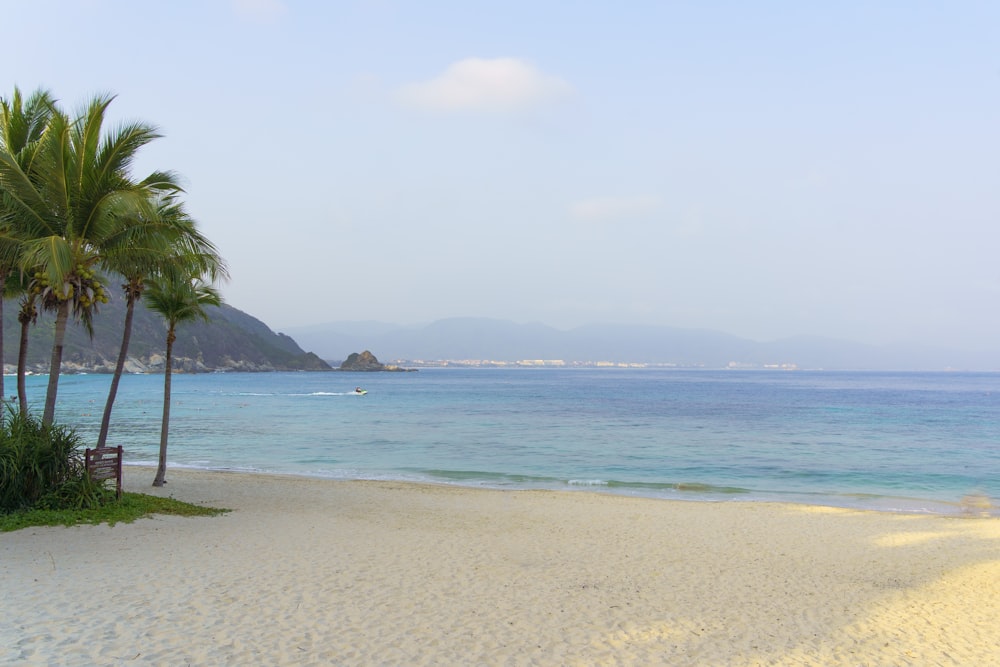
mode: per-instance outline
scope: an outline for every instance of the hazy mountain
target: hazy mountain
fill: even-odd
[[[532,359],[556,359],[581,362],[607,361],[721,368],[734,364],[752,367],[790,363],[800,368],[901,370],[1000,369],[1000,351],[972,352],[913,346],[877,346],[833,339],[803,336],[768,342],[758,342],[715,331],[651,326],[591,325],[563,331],[537,323],[525,324],[485,318],[451,318],[420,326],[402,326],[379,322],[336,322],[284,330],[304,347],[331,361],[343,360],[352,352],[370,350],[383,360],[481,360],[512,361]]]

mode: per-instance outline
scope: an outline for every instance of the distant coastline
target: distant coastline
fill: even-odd
[[[591,325],[563,331],[537,323],[525,324],[486,318],[453,318],[419,326],[403,326],[377,322],[335,322],[285,330],[302,348],[314,351],[324,359],[343,359],[349,350],[371,349],[400,365],[416,367],[594,367],[794,370],[991,371],[1000,370],[1000,348],[980,350],[955,349],[908,344],[876,345],[816,336],[796,336],[774,341],[749,340],[717,331],[659,326]]]
[[[394,365],[418,368],[583,368],[662,369],[743,370],[779,370],[788,371],[801,370],[797,364],[784,363],[780,364],[757,364],[734,362],[722,367],[714,367],[703,364],[690,364],[605,361],[572,361],[553,359],[526,359],[509,361],[503,360],[468,359],[421,360],[400,359],[390,362]],[[330,361],[331,365],[337,363]]]

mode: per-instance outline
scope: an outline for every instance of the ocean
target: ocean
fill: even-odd
[[[718,371],[599,368],[431,368],[409,373],[226,373],[174,375],[168,466],[275,473],[338,479],[406,480],[493,488],[582,490],[693,501],[779,501],[866,509],[954,514],[962,511],[963,497],[989,497],[1000,505],[1000,374],[767,371]],[[156,464],[164,383],[161,375],[127,375],[122,379],[108,443],[124,445],[126,464]],[[110,375],[62,375],[56,420],[75,428],[89,445],[96,440]],[[47,377],[30,377],[28,391],[34,409],[40,412]],[[369,393],[355,396],[354,386],[362,385]]]

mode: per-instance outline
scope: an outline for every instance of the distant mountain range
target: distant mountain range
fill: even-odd
[[[368,349],[381,359],[396,362],[444,360],[562,360],[566,362],[606,362],[675,365],[682,367],[728,368],[794,367],[802,369],[939,370],[1000,370],[1000,350],[979,353],[918,346],[876,346],[818,337],[801,336],[770,342],[758,342],[715,331],[652,326],[592,325],[563,331],[540,324],[524,324],[486,318],[455,318],[436,321],[423,326],[404,326],[372,321],[344,321],[284,329],[302,346],[334,364],[351,353]]]
[[[978,353],[914,346],[875,346],[817,337],[796,337],[770,342],[757,342],[715,331],[650,326],[592,325],[563,331],[540,324],[523,324],[488,318],[451,318],[420,326],[405,326],[379,322],[343,321],[288,329],[278,334],[257,318],[228,305],[208,309],[210,322],[186,322],[179,327],[175,353],[175,369],[190,372],[216,371],[330,370],[353,353],[369,351],[385,363],[405,366],[444,361],[510,362],[544,360],[571,363],[609,363],[667,365],[696,368],[767,368],[906,370],[1000,370],[1000,350]],[[124,314],[123,299],[113,297],[95,318],[93,340],[78,323],[69,327],[63,360],[65,371],[111,372],[117,357]],[[127,372],[162,371],[166,329],[163,319],[140,304],[136,312]],[[47,372],[52,342],[52,315],[42,315],[31,331],[28,364],[33,372]],[[17,361],[19,331],[15,301],[4,303],[4,354],[7,371],[12,371]]]

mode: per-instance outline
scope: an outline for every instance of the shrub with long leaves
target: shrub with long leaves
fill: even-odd
[[[48,493],[44,495],[33,505],[32,509],[47,510],[74,510],[95,509],[116,500],[116,492],[108,487],[104,481],[96,481],[87,474],[79,474],[69,478]]]
[[[78,480],[87,478],[81,448],[81,439],[72,429],[54,424],[46,425],[37,417],[16,411],[8,411],[0,420],[0,511],[9,512],[32,507],[42,498],[70,485],[62,495],[71,494],[72,488],[77,488],[85,494],[92,494],[91,488]],[[65,498],[71,507],[77,505],[77,498]]]

